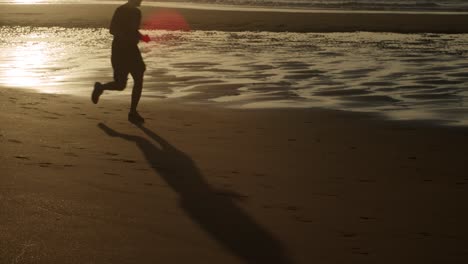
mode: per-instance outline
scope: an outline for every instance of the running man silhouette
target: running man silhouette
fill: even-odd
[[[91,98],[93,103],[97,104],[102,93],[106,90],[111,90],[120,91],[124,90],[127,84],[128,74],[131,74],[134,81],[132,93],[130,110],[128,116],[129,121],[137,123],[144,123],[144,119],[137,111],[137,107],[141,96],[143,85],[143,78],[146,67],[141,55],[138,45],[139,41],[150,42],[149,35],[142,35],[139,31],[141,20],[141,12],[138,8],[141,4],[142,0],[128,0],[128,2],[118,7],[115,11],[110,24],[110,33],[114,36],[112,44],[111,62],[113,69],[113,75],[114,81],[103,84],[99,82],[95,83]]]

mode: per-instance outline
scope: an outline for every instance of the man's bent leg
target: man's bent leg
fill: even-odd
[[[110,90],[121,91],[125,89],[126,85],[126,81],[113,81],[108,83],[102,84],[101,83],[101,88],[103,91],[106,90]]]
[[[114,67],[114,81],[108,83],[102,84],[101,88],[103,89],[101,90],[113,90],[120,91],[124,90],[127,84],[128,73],[129,74],[128,70],[121,69],[121,67]]]
[[[92,103],[97,104],[99,100],[99,98],[105,90],[110,90],[121,91],[125,89],[127,82],[128,72],[126,71],[119,71],[114,69],[114,81],[108,83],[102,84],[99,82],[94,83],[94,88],[91,97]]]
[[[104,91],[105,90],[113,90],[120,91],[124,90],[126,86],[126,82],[120,82],[114,81],[109,83],[101,84],[100,82],[96,82],[92,93],[91,99],[94,104],[98,103],[100,97]]]

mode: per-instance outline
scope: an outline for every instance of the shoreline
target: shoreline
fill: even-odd
[[[381,32],[410,33],[468,33],[468,15],[464,14],[408,13],[364,13],[321,11],[316,13],[261,11],[211,10],[205,9],[175,8],[163,8],[142,5],[143,21],[155,12],[169,10],[178,14],[185,20],[192,30],[249,31],[294,32],[353,32],[358,31]],[[24,4],[20,5],[2,4],[2,7],[9,6],[0,10],[0,26],[42,26],[49,27],[53,26],[70,27],[102,27],[107,28],[111,17],[116,5],[106,4],[87,5],[83,4],[70,4],[62,5],[54,4],[30,5]]]

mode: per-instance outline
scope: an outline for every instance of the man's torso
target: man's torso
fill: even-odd
[[[112,18],[110,29],[110,33],[114,36],[114,40],[123,44],[125,43],[130,44],[138,44],[140,36],[139,32],[138,32],[141,20],[141,12],[138,8],[125,4],[116,9]]]

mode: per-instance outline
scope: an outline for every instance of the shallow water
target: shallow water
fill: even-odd
[[[353,111],[377,112],[394,119],[434,120],[460,125],[468,125],[468,106],[467,102],[468,64],[468,35],[367,33],[319,33],[221,32],[196,31],[186,32],[146,31],[156,41],[139,45],[148,68],[145,78],[144,98],[171,98],[180,97],[197,102],[212,101],[231,107],[261,108],[266,107],[320,107]],[[112,73],[109,61],[111,38],[106,29],[34,28],[25,27],[0,27],[0,85],[12,87],[29,87],[41,92],[62,93],[89,96],[94,81],[111,81]],[[123,93],[114,93],[113,96],[127,96],[132,89],[128,89]]]

